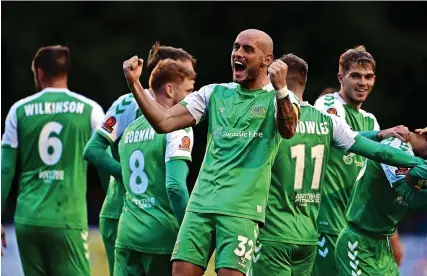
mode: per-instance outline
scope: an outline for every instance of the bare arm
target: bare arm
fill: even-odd
[[[392,236],[390,237],[390,241],[393,252],[394,258],[397,265],[400,266],[401,263],[403,258],[404,252],[404,248],[399,236],[398,232],[397,232]]]
[[[139,78],[142,72],[143,60],[135,56],[123,63],[123,70],[129,87],[140,109],[153,128],[158,133],[165,133],[181,129],[195,125],[196,121],[186,108],[179,103],[168,110],[147,96],[139,80]]]
[[[280,99],[277,98],[277,114],[276,119],[278,130],[282,138],[288,139],[293,137],[296,132],[296,127],[298,119],[298,115],[297,112],[298,108],[290,101],[290,97],[289,95],[285,97]]]
[[[276,60],[270,65],[268,69],[270,80],[272,84],[276,91],[277,109],[276,121],[279,132],[282,138],[289,139],[295,135],[298,118],[298,109],[291,101],[289,93],[287,89],[286,83],[286,79],[288,67],[284,62],[280,60]]]

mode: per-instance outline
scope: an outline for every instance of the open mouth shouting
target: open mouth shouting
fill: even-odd
[[[235,59],[233,63],[233,79],[237,80],[242,80],[245,78],[246,74],[246,69],[247,67],[245,62],[243,61],[245,60],[239,60]]]

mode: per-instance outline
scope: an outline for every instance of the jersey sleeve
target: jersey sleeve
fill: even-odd
[[[5,125],[5,131],[2,138],[2,145],[7,145],[11,147],[12,148],[18,148],[18,122],[16,110],[18,105],[14,104],[9,111],[6,118]]]
[[[110,143],[113,143],[121,136],[128,125],[135,120],[136,116],[136,112],[138,107],[131,93],[120,97],[114,102],[107,112],[100,127],[98,127],[97,132],[110,141]]]
[[[346,151],[355,143],[355,137],[359,134],[356,132],[352,131],[349,125],[341,120],[336,116],[333,115],[329,117],[331,117],[333,125],[333,146],[341,150]]]
[[[334,97],[333,94],[327,94],[317,99],[314,105],[314,107],[320,111],[336,117],[341,121],[346,124],[347,124],[345,118],[346,117],[344,108],[337,98]]]
[[[96,104],[93,105],[91,116],[91,126],[92,132],[94,132],[100,127],[103,122],[105,115],[104,111],[100,105],[96,103]]]
[[[397,167],[384,164],[381,164],[383,170],[387,179],[392,187],[396,184],[401,180],[405,178],[405,176],[409,169],[407,168],[399,168]],[[393,147],[401,150],[413,156],[414,156],[412,149],[412,148],[408,143],[400,141],[399,139],[395,138],[387,138],[389,139],[385,139],[380,143],[387,144]]]
[[[374,129],[372,130],[376,131],[380,131],[381,130],[378,122],[375,116],[372,114],[374,121]]]
[[[187,128],[179,130],[166,134],[166,145],[165,162],[172,160],[179,159],[192,161],[191,154],[194,143],[194,139],[193,132],[192,128]]]
[[[196,121],[197,125],[201,120],[205,119],[207,115],[210,97],[212,92],[216,86],[216,84],[212,84],[203,87],[199,90],[190,94],[183,100],[179,103],[186,108]]]

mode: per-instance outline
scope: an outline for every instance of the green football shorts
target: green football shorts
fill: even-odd
[[[336,254],[335,253],[338,275],[385,275],[390,276],[399,275],[398,267],[394,259],[392,248],[388,237],[370,233],[353,225],[350,225],[342,230],[337,241]]]
[[[172,265],[170,261],[170,254],[155,254],[140,252],[133,250],[122,248],[117,248],[116,246],[115,253],[114,272],[113,276],[153,276],[168,275],[172,275]]]
[[[272,275],[279,276],[302,275],[310,275],[316,255],[317,247],[316,245],[300,245],[296,244],[272,241],[258,241],[254,251],[253,265],[252,272],[253,270],[252,276],[261,276]]]
[[[222,268],[234,269],[248,275],[252,264],[252,257],[257,237],[259,233],[258,224],[254,221],[249,219],[218,214],[206,213],[202,213],[187,211],[180,229],[172,256],[172,260],[179,260],[189,262],[206,269],[210,256],[216,247],[215,260],[215,270]]]
[[[36,226],[16,223],[15,227],[18,246],[22,264],[25,275],[33,276],[44,275],[50,275],[73,276],[77,275],[90,276],[90,271],[88,237],[88,233],[87,229],[82,230],[53,227]]]
[[[320,232],[319,234],[317,252],[312,271],[312,275],[315,276],[333,275],[337,275],[337,271],[335,257],[335,252],[336,242],[338,238],[338,235],[329,234]]]

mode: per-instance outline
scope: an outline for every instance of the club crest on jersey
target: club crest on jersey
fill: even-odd
[[[190,139],[188,136],[184,136],[181,140],[181,144],[179,146],[179,150],[190,151],[191,140]]]
[[[327,113],[338,116],[337,114],[337,110],[336,109],[331,107],[332,108],[327,109]]]
[[[252,118],[265,118],[266,116],[267,110],[266,106],[262,105],[257,105],[252,107],[251,108],[250,113]]]
[[[114,116],[110,116],[104,123],[102,126],[102,128],[106,130],[107,132],[112,133],[113,129],[113,127],[116,123],[116,118]]]
[[[407,168],[397,168],[395,172],[396,175],[406,175],[406,173],[410,170]]]

